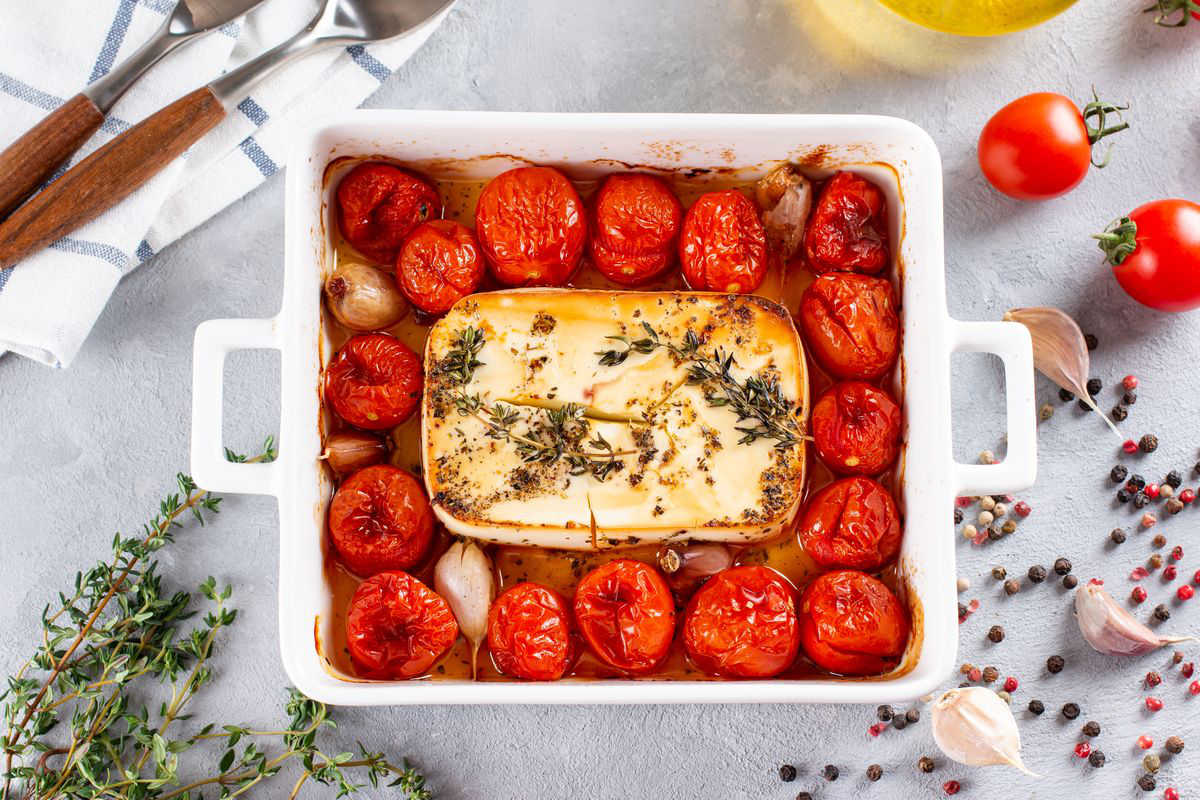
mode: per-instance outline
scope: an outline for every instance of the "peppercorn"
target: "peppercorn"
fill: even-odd
[[[1064,575],[1062,582],[1063,587],[1067,589],[1074,589],[1078,584],[1078,578],[1073,574]]]
[[[1031,582],[1036,584],[1044,581],[1047,575],[1046,569],[1040,565],[1034,565],[1029,568],[1027,575]]]
[[[1164,604],[1157,605],[1153,611],[1153,617],[1156,621],[1163,622],[1170,618],[1170,612]]]
[[[1147,673],[1145,680],[1145,684],[1150,687],[1154,687],[1160,685],[1162,681],[1161,675],[1157,672],[1151,671]]]
[[[797,776],[797,771],[796,767],[790,764],[783,764],[778,770],[780,779],[784,782],[791,782],[795,780]]]
[[[978,529],[972,524],[968,523],[962,527],[962,534],[964,538],[973,539],[978,533]]]
[[[1002,529],[998,529],[993,526],[988,526],[985,532],[989,540],[998,541],[1003,535]]]
[[[907,726],[907,721],[903,715],[896,715],[892,720],[892,726],[898,730],[904,730]]]
[[[1065,659],[1060,655],[1052,655],[1047,659],[1046,666],[1047,670],[1052,674],[1056,674],[1062,671],[1065,665]]]
[[[1105,758],[1104,753],[1100,750],[1093,750],[1088,758],[1089,764],[1094,768],[1099,768],[1104,766],[1105,762]]]
[[[1184,742],[1182,738],[1178,736],[1170,736],[1165,743],[1165,747],[1168,752],[1174,755],[1180,754],[1184,748]]]
[[[1093,334],[1089,333],[1084,336],[1086,346],[1089,351],[1095,350],[1098,345],[1098,338]],[[1089,391],[1091,391],[1090,384],[1089,380]]]
[[[1066,557],[1061,557],[1056,559],[1053,565],[1054,572],[1061,577],[1071,572],[1072,568],[1071,562]]]
[[[839,770],[835,765],[827,764],[823,769],[822,774],[826,781],[835,781],[839,776]]]
[[[1135,473],[1129,477],[1128,483],[1127,485],[1134,489],[1143,489],[1146,485],[1146,481],[1144,477]]]
[[[1183,652],[1178,650],[1173,652],[1171,661],[1173,665],[1177,665],[1182,662],[1184,656]]]
[[[1128,475],[1128,471],[1125,466],[1118,464],[1110,470],[1110,477],[1113,483],[1119,484],[1125,481]]]
[[[958,609],[958,614],[960,622],[966,619],[969,614],[968,609],[966,605],[960,602],[957,607]]]
[[[930,773],[934,771],[935,765],[933,759],[927,756],[922,756],[918,761],[918,767],[922,773]]]
[[[997,668],[993,666],[986,666],[982,672],[982,678],[985,683],[993,683],[999,678],[999,672]]]
[[[1122,398],[1122,403],[1127,406],[1130,405],[1135,404],[1137,400],[1137,393],[1131,390],[1123,393]]]
[[[1006,690],[1002,690],[997,692],[997,696],[1005,702],[1011,704],[1012,698],[1010,692]]]
[[[1182,511],[1185,505],[1183,501],[1175,497],[1171,497],[1166,504],[1166,510],[1172,515],[1177,514]]]
[[[1143,586],[1135,586],[1131,592],[1131,599],[1135,602],[1140,604],[1145,601],[1147,597],[1147,593]]]
[[[878,764],[872,764],[867,767],[866,774],[867,778],[872,782],[878,781],[882,776],[883,771],[881,766]]]
[[[1112,542],[1116,544],[1123,544],[1126,540],[1126,534],[1124,530],[1120,528],[1115,528],[1110,533],[1109,537]]]
[[[1126,420],[1128,416],[1128,411],[1126,407],[1121,405],[1116,405],[1111,409],[1110,414],[1111,418],[1117,422],[1121,422]]]
[[[1009,535],[1015,532],[1017,528],[1017,523],[1012,519],[1007,519],[1000,528],[1002,535]]]
[[[1004,584],[1004,589],[1007,595],[1014,595],[1020,591],[1021,584],[1020,584],[1019,580],[1009,578]]]
[[[991,511],[984,510],[979,513],[977,520],[977,524],[982,527],[985,527],[991,525],[995,518]]]
[[[1177,561],[1181,560],[1184,554],[1183,549],[1181,545],[1176,545],[1172,550],[1169,556],[1172,561]]]
[[[1092,377],[1088,380],[1085,387],[1089,395],[1094,396],[1100,392],[1102,388],[1102,383],[1100,379]]]
[[[1160,487],[1160,493],[1161,497],[1165,499],[1169,499],[1173,497],[1175,490],[1171,485],[1163,483]]]
[[[955,795],[961,790],[961,784],[955,780],[948,780],[943,785],[943,790],[948,795]]]
[[[1126,439],[1122,444],[1122,449],[1125,453],[1130,454],[1136,453],[1138,449],[1137,443],[1132,439]]]
[[[798,793],[795,800],[813,800],[812,795],[808,792],[801,791],[803,792]]]
[[[1003,580],[1006,576],[1006,569],[1002,566],[996,566],[992,568],[991,572],[993,579],[998,580]]]
[[[1008,510],[1007,506],[1004,503],[998,502],[993,506],[993,513],[996,518],[1004,517],[1007,514]]]
[[[1166,543],[1166,539],[1165,535],[1160,533],[1155,535],[1152,540],[1152,546],[1156,548],[1162,548]]]
[[[1159,553],[1154,553],[1149,558],[1147,563],[1150,569],[1157,569],[1161,567],[1163,563],[1163,556]]]
[[[1045,708],[1042,701],[1036,699],[1029,701],[1028,710],[1032,713],[1039,716],[1044,712]]]
[[[1171,470],[1164,478],[1163,483],[1170,486],[1174,489],[1178,489],[1182,483],[1182,477],[1178,470]]]
[[[964,518],[964,514],[961,508],[954,508],[954,524],[958,525],[962,523]]]
[[[885,704],[877,707],[877,719],[882,722],[888,722],[892,720],[894,716],[894,712],[891,706]]]
[[[1147,754],[1143,759],[1143,767],[1150,773],[1157,773],[1161,765],[1161,758],[1156,754]]]
[[[1151,453],[1158,449],[1158,440],[1156,436],[1152,434],[1145,434],[1139,439],[1138,446],[1141,451],[1145,453]]]
[[[1077,401],[1077,405],[1080,410],[1087,411],[1091,409],[1091,405],[1085,400],[1081,398]]]
[[[1143,508],[1150,503],[1150,497],[1143,491],[1139,490],[1133,497],[1133,503],[1135,507],[1139,509]]]
[[[1078,705],[1072,702],[1067,702],[1062,708],[1061,712],[1064,717],[1070,720],[1076,719],[1080,713],[1080,709]]]
[[[1071,392],[1065,389],[1060,388],[1058,393],[1061,401],[1065,403],[1070,402],[1075,399],[1075,395]]]
[[[1139,787],[1144,791],[1153,791],[1156,787],[1156,781],[1151,775],[1147,774],[1140,777],[1137,782]]]
[[[1088,757],[1092,753],[1091,745],[1085,741],[1080,741],[1074,748],[1074,752],[1077,757],[1083,759]]]
[[[1053,417],[1054,410],[1053,406],[1047,403],[1048,404],[1043,404],[1039,410],[1039,417],[1041,421],[1046,421]]]
[[[999,625],[994,625],[988,630],[987,637],[991,642],[996,643],[1003,641],[1005,634],[1003,627]]]
[[[1133,495],[1128,488],[1121,488],[1116,494],[1116,499],[1118,503],[1123,504],[1128,503]]]
[[[978,461],[980,464],[989,465],[996,463],[996,459],[994,453],[990,450],[982,450],[978,457]]]
[[[905,716],[908,723],[913,724],[917,723],[920,719],[920,713],[918,709],[914,708],[910,708],[905,712]]]
[[[1087,721],[1082,727],[1082,733],[1089,737],[1094,737],[1099,735],[1101,731],[1101,726],[1096,721]]]
[[[1200,476],[1200,460],[1193,466],[1193,474],[1199,476]]]

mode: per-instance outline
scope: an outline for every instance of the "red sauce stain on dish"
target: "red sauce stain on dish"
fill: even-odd
[[[552,589],[573,606],[578,582],[595,569],[620,560],[634,560],[658,568],[671,562],[667,547],[645,545],[587,552],[481,544],[493,562],[498,594],[526,581]],[[663,658],[651,669],[631,671],[604,662],[580,639],[562,678],[577,680],[620,678],[642,680],[722,680],[700,669],[688,655],[684,643],[684,616],[699,581],[668,579],[674,589],[676,630]],[[753,199],[754,183],[741,177],[746,171],[725,168],[669,171],[597,160],[598,169],[562,167],[590,215],[592,199],[604,175],[617,166],[653,173],[669,187],[686,211],[706,192],[733,190]],[[341,680],[359,681],[347,641],[347,611],[361,580],[349,571],[326,543],[326,575],[331,594],[329,617],[314,621],[315,645],[330,673]],[[784,534],[771,541],[729,549],[732,567],[763,566],[773,571],[789,589],[797,606],[807,586],[825,571],[802,546],[796,529],[800,517]],[[471,162],[425,162],[411,167],[436,188],[445,218],[474,228],[477,202],[488,181],[465,177],[475,171]],[[886,674],[852,678],[856,680],[885,680],[900,676],[915,667],[923,634],[923,609],[904,581],[894,559],[871,574],[904,605],[912,632],[899,666]],[[796,318],[800,313],[802,297],[815,276],[806,268],[802,249],[789,263],[769,257],[763,280],[754,293],[780,303]],[[421,416],[417,414],[386,432],[391,465],[421,476]],[[435,665],[415,678],[470,680],[472,672],[471,644],[461,634]],[[375,262],[342,238],[333,208],[322,221],[331,243],[327,269],[346,261],[374,263],[379,269],[394,270],[395,265]],[[384,331],[419,354],[423,352],[428,330],[436,318],[417,309]],[[570,287],[620,290],[629,288],[607,278],[591,261],[585,248],[581,263],[565,283]],[[440,524],[435,524],[434,538],[421,562],[407,571],[429,587],[433,585],[433,566],[453,540]],[[812,662],[801,647],[798,655],[771,679],[841,678]],[[688,289],[676,259],[669,267],[636,288],[653,291]],[[809,447],[806,490],[808,498],[837,478]],[[323,324],[333,354],[357,332],[347,329],[323,309]],[[479,652],[477,681],[508,681],[487,650],[486,637]],[[836,382],[808,355],[809,396],[818,397]],[[326,170],[327,185],[332,185],[362,161],[385,162],[389,159],[336,159]],[[899,460],[873,478],[887,491],[898,495],[903,454]],[[325,408],[321,422],[324,438],[351,428]],[[827,168],[827,151],[819,148],[800,159],[800,167]],[[482,276],[478,292],[502,288],[490,270]],[[896,373],[888,372],[872,382],[889,389],[901,384]],[[527,160],[496,154],[493,158],[505,164],[531,164]],[[898,251],[902,236],[891,244]],[[824,182],[814,181],[818,193]]]

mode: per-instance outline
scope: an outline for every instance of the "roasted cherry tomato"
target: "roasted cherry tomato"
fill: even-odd
[[[550,167],[520,167],[505,172],[491,180],[481,193],[476,206],[476,231],[484,255],[493,274],[500,283],[511,286],[556,286],[564,284],[578,265],[587,235],[587,226],[582,203],[576,189],[562,173]]]
[[[821,396],[813,407],[811,427],[818,455],[827,466],[837,473],[871,475],[879,473],[894,462],[898,454],[902,423],[900,408],[886,392],[862,381],[846,381],[834,385]]]
[[[595,654],[608,665],[633,673],[650,671],[661,662],[669,650],[674,634],[675,614],[673,597],[667,583],[657,569],[645,563],[629,559],[617,559],[592,570],[578,584],[574,601],[575,619],[584,639]]]
[[[497,668],[504,674],[530,680],[557,680],[565,674],[574,655],[570,613],[565,600],[554,590],[536,583],[524,582],[513,586],[498,596],[489,610],[487,627],[488,647]]]
[[[792,588],[779,574],[764,566],[738,566],[721,571],[708,580],[693,596],[687,608],[683,629],[685,647],[691,660],[705,673],[736,678],[767,678],[779,674],[795,660],[799,644],[799,629]]]
[[[750,293],[757,289],[764,279],[767,270],[765,230],[755,203],[739,191],[730,189],[705,193],[689,208],[684,219],[680,241],[680,259],[684,275],[689,286],[696,290],[735,293]]]
[[[884,269],[890,261],[886,199],[877,185],[853,173],[844,171],[837,173],[825,184],[809,217],[804,236],[805,255],[809,266],[814,272],[847,271],[874,274]]]
[[[825,568],[850,568],[873,572],[897,557],[900,548],[902,532],[896,505],[889,492],[876,481],[861,477],[850,477],[835,482],[821,489],[809,500],[801,517],[798,532],[801,544],[815,562]]]
[[[669,186],[661,178],[641,173],[612,174],[605,180],[595,195],[590,253],[592,261],[600,272],[612,281],[628,286],[641,284],[662,273],[675,257],[683,214],[682,205]]]
[[[357,335],[348,340],[335,355],[326,369],[324,395],[334,411],[344,420],[360,428],[378,430],[394,427],[408,418],[416,408],[422,391],[423,376],[420,358],[408,347],[391,335],[375,333]]]
[[[365,163],[354,168],[340,181],[336,193],[339,228],[344,238],[360,252],[377,262],[390,268],[394,265],[403,241],[416,226],[429,219],[439,217],[442,210],[442,203],[437,191],[430,183],[398,167],[380,163]]]
[[[1118,281],[1128,294],[1142,304],[1163,311],[1185,311],[1200,307],[1200,205],[1183,199],[1165,199],[1144,204],[1111,225],[1106,232],[1097,236]]]
[[[338,487],[329,508],[329,528],[333,544],[342,562],[354,573],[365,576],[386,570],[407,569],[417,564],[428,550],[433,535],[433,513],[420,484],[410,473],[390,465],[382,464],[364,468],[353,474]]]
[[[484,268],[475,236],[469,228],[451,220],[434,220],[418,226],[404,242],[396,267],[397,282],[405,296],[417,307],[431,314],[445,313],[461,298],[475,291],[482,280]]]
[[[800,599],[800,622],[802,643],[806,653],[818,666],[841,675],[862,675],[883,673],[896,665],[906,646],[910,628],[908,614],[894,594],[880,581],[864,573],[852,570],[841,570],[823,574],[807,586]]]
[[[1028,200],[1048,199],[1068,192],[1082,181],[1092,163],[1092,145],[1101,138],[1127,128],[1127,123],[1106,126],[1106,116],[1124,109],[1098,100],[1085,106],[1082,112],[1072,100],[1056,93],[1040,92],[1021,97],[1000,109],[987,123],[981,133],[978,145],[978,160],[985,177],[999,191],[1014,198]],[[1098,121],[1095,128],[1088,123],[1093,117]]]
[[[895,292],[888,281],[880,278],[844,273],[830,273],[817,277],[804,293],[801,301],[799,321],[809,350],[820,365],[835,378],[873,380],[882,376],[894,366],[899,349],[900,335]]]
[[[347,642],[351,658],[360,677],[380,679],[408,679],[426,673],[453,644],[458,635],[459,629],[450,607],[444,599],[416,578],[402,571],[378,573],[362,582],[354,593],[347,614]]]

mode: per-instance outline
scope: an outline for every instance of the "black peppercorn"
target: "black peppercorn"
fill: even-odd
[[[996,643],[1003,641],[1005,634],[1003,627],[999,625],[994,625],[988,630],[987,637],[991,642]]]
[[[1178,470],[1171,470],[1164,479],[1163,483],[1170,486],[1174,489],[1178,489],[1182,483],[1182,477]]]
[[[1031,582],[1036,583],[1040,583],[1044,581],[1047,575],[1046,569],[1040,565],[1034,565],[1029,568],[1027,575]]]
[[[1124,466],[1119,464],[1114,466],[1110,472],[1110,477],[1113,483],[1120,484],[1128,477],[1128,469]]]
[[[1122,397],[1122,403],[1126,405],[1131,405],[1137,402],[1137,393],[1134,391],[1125,391]]]
[[[934,771],[935,765],[933,759],[927,756],[922,756],[918,761],[918,767],[922,773],[930,773]]]
[[[867,778],[872,782],[878,781],[882,776],[882,767],[878,764],[872,764],[867,767],[866,774]]]
[[[1139,439],[1138,446],[1141,451],[1145,453],[1153,453],[1158,447],[1158,440],[1156,436],[1152,434],[1145,434]]]
[[[1153,618],[1160,622],[1167,621],[1170,617],[1170,612],[1164,604],[1158,604],[1153,611]]]
[[[1110,540],[1116,544],[1123,544],[1126,540],[1126,534],[1124,530],[1120,528],[1115,528],[1110,533]]]
[[[1142,491],[1138,491],[1133,498],[1134,507],[1139,509],[1143,508],[1150,503],[1150,498]]]
[[[1091,406],[1088,402],[1083,399],[1077,401],[1077,405],[1080,410],[1087,411],[1091,410]]]
[[[1053,565],[1054,572],[1061,577],[1071,572],[1072,568],[1071,562],[1066,557],[1061,557],[1056,559]]]
[[[1020,591],[1021,585],[1017,579],[1010,578],[1004,582],[1004,589],[1007,595],[1014,595]]]
[[[1059,388],[1059,394],[1060,400],[1065,403],[1074,400],[1075,396],[1073,393],[1065,389]]]
[[[1153,791],[1156,787],[1156,782],[1153,776],[1146,774],[1139,778],[1137,782],[1139,787],[1144,791],[1148,792]]]
[[[1098,338],[1093,334],[1089,333],[1084,335],[1086,347],[1090,351],[1095,350],[1098,346]]]
[[[827,764],[823,769],[822,774],[827,781],[835,781],[839,776],[839,771],[837,767],[831,764]]]
[[[1074,703],[1068,702],[1062,708],[1061,713],[1066,719],[1073,720],[1077,718],[1080,713],[1080,709],[1078,705]]]
[[[795,780],[797,776],[797,771],[796,767],[790,764],[785,764],[779,767],[779,777],[784,782],[791,782]]]
[[[962,523],[964,519],[964,515],[961,508],[954,508],[954,522],[956,525]]]
[[[1082,730],[1083,734],[1089,737],[1094,737],[1099,735],[1101,731],[1099,723],[1092,721],[1088,721],[1083,725]]]
[[[1047,659],[1046,666],[1048,672],[1055,674],[1061,672],[1065,665],[1065,659],[1059,655],[1053,655]]]
[[[1193,474],[1196,475],[1200,475],[1200,462],[1198,462],[1194,465],[1193,470]]]
[[[813,800],[812,795],[808,792],[803,791],[798,793],[795,800]]]
[[[958,605],[958,614],[960,621],[966,619],[969,614],[968,609],[966,605],[960,602]]]
[[[1029,702],[1028,706],[1028,710],[1035,715],[1041,715],[1045,709],[1044,705],[1041,700],[1034,699]]]
[[[992,577],[996,580],[1004,580],[1006,576],[1006,569],[1002,566],[996,566],[992,568],[991,573]]]
[[[993,526],[988,526],[985,531],[986,534],[989,540],[996,541],[1002,538],[1004,534],[1002,529],[998,529]]]
[[[1097,768],[1103,767],[1105,763],[1105,757],[1103,752],[1097,749],[1092,751],[1088,758],[1089,763],[1092,767]]]
[[[1132,494],[1129,489],[1124,487],[1116,492],[1116,499],[1118,503],[1123,504],[1128,503],[1131,498]]]
[[[1102,383],[1100,379],[1096,378],[1090,378],[1086,383],[1086,389],[1089,395],[1094,396],[1100,392],[1102,388]]]
[[[1175,755],[1180,754],[1184,749],[1184,742],[1182,738],[1178,736],[1171,736],[1166,740],[1165,747],[1168,752]]]
[[[891,706],[885,704],[877,707],[877,719],[882,722],[887,722],[891,721],[894,715],[894,712]]]
[[[913,724],[917,723],[920,719],[920,714],[919,710],[915,708],[911,708],[905,712],[905,716],[908,723]]]
[[[1113,420],[1117,422],[1122,422],[1126,420],[1128,416],[1128,411],[1126,407],[1121,405],[1116,405],[1110,410],[1110,415]]]
[[[1135,473],[1129,477],[1128,484],[1132,489],[1143,489],[1146,485],[1146,481],[1144,477]]]
[[[1074,589],[1078,584],[1078,578],[1073,574],[1069,574],[1063,577],[1062,584],[1066,589]]]
[[[907,721],[904,715],[896,715],[892,720],[892,726],[898,730],[902,730],[907,727]]]

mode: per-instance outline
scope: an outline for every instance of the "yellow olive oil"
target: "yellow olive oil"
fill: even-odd
[[[1014,32],[1036,25],[1064,11],[1077,0],[878,0],[881,4],[904,17],[923,26],[940,31],[967,36],[990,36]]]

